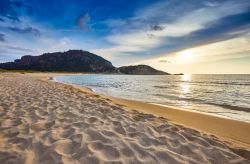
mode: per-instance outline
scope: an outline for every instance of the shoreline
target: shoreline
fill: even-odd
[[[155,105],[168,108],[186,111],[208,115],[222,118],[227,119],[243,122],[250,123],[250,117],[249,108],[231,104],[229,102],[227,105],[227,100],[222,98],[223,99],[218,99],[218,102],[212,102],[206,101],[206,97],[204,102],[195,103],[192,101],[199,101],[199,99],[188,98],[188,100],[185,100],[187,98],[182,98],[186,101],[190,101],[190,105],[189,102],[184,103],[180,103],[182,99],[181,97],[179,101],[177,96],[176,103],[171,105],[169,105],[168,100],[166,97],[158,96],[157,94],[156,98],[160,100],[152,101],[150,101],[150,98],[145,99],[143,95],[144,94],[140,94],[141,97],[135,96],[134,98],[133,95],[129,96],[123,95],[123,90],[118,90],[118,94],[115,92],[113,93],[114,90],[110,90],[107,88],[98,88],[96,85],[95,87],[89,86],[89,87],[84,85],[84,83],[82,84],[74,84],[74,82],[69,79],[65,81],[59,77],[59,78],[55,77],[54,80],[60,83],[66,84],[77,85],[77,86],[87,88],[91,90],[95,93],[103,96],[107,96],[116,98],[120,99],[129,100]],[[88,77],[90,75],[90,77],[95,75],[85,74],[84,75]],[[96,75],[102,77],[105,74],[96,74]],[[189,107],[186,107],[186,105],[183,105],[187,103]],[[158,93],[152,93],[153,96]],[[198,91],[196,94],[200,94]],[[112,77],[114,76],[111,73]],[[105,80],[105,75],[104,78]]]
[[[199,112],[189,111],[176,108],[147,103],[133,100],[129,100],[110,96],[97,93],[93,91],[89,88],[72,84],[69,84],[53,80],[49,80],[49,78],[53,78],[57,76],[72,75],[76,74],[56,74],[56,75],[47,77],[47,80],[58,83],[66,85],[71,86],[84,92],[88,92],[88,93],[112,100],[116,104],[118,104],[126,107],[125,110],[135,110],[147,114],[151,114],[158,117],[163,117],[170,121],[174,123],[182,126],[200,131],[212,135],[214,135],[230,143],[242,146],[250,149],[250,123],[245,122],[231,119],[227,118],[219,117]]]

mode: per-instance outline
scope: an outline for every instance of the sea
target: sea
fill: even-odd
[[[77,85],[79,86],[86,87],[99,94],[111,96],[130,100],[134,100],[157,105],[170,107],[190,111],[236,120],[250,123],[250,75],[216,75],[212,74],[204,75],[116,75],[94,74],[89,74],[85,75],[59,76],[52,79],[58,82]]]

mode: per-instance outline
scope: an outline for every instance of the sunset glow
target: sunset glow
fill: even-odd
[[[180,52],[179,58],[182,60],[191,60],[194,55],[192,52],[193,51],[187,50],[186,51]]]

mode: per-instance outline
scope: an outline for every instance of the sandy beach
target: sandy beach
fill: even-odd
[[[151,105],[143,103],[102,96],[93,93],[88,90],[59,83],[47,80],[58,74],[39,74],[41,73],[27,74],[3,73],[0,76],[0,140],[0,163],[116,163],[212,163],[250,163],[250,124],[242,122],[224,119],[206,115]]]

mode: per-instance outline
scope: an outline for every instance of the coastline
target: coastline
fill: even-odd
[[[51,77],[61,75],[72,75],[74,74],[42,73],[30,73],[20,74],[6,73],[0,75],[0,99],[1,97],[0,108],[1,129],[0,138],[0,163],[112,163],[228,163],[249,163],[250,159],[250,148],[247,136],[249,132],[249,124],[220,118],[216,118],[205,115],[186,112],[144,103],[104,96],[94,93],[89,89],[67,84],[51,81]],[[232,130],[240,134],[231,134]]]
[[[150,114],[154,115],[158,117],[163,117],[169,120],[174,123],[203,132],[209,134],[217,136],[228,142],[245,147],[250,148],[250,123],[219,117],[214,116],[197,112],[190,111],[152,104],[131,100],[124,99],[105,95],[101,95],[95,92],[88,88],[71,84],[61,83],[63,82],[54,81],[65,85],[69,85],[81,90],[81,91],[107,98],[111,100],[115,103],[125,106],[127,110],[135,110],[143,113]],[[49,77],[61,76],[61,74],[57,74]],[[62,74],[65,75],[75,75],[73,74]]]

